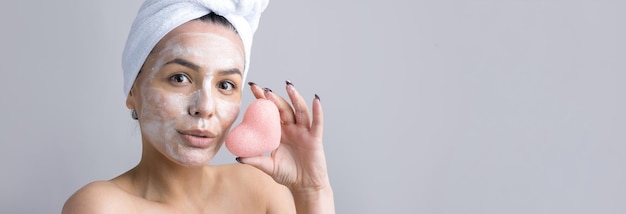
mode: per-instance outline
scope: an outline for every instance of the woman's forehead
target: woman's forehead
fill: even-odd
[[[232,30],[221,25],[205,21],[193,20],[180,26],[171,31],[158,42],[153,51],[158,53],[167,48],[173,46],[192,48],[198,46],[210,46],[208,47],[217,46],[223,48],[234,49],[239,50],[243,55],[244,53],[243,44],[237,33]]]
[[[169,38],[169,40],[164,40],[164,44],[160,49],[159,54],[188,55],[202,55],[217,51],[220,54],[226,54],[231,53],[235,55],[241,55],[237,58],[243,57],[243,50],[241,46],[222,36],[211,32],[205,33],[198,33],[193,32],[189,33],[182,33]]]
[[[221,26],[205,22],[198,21],[188,23],[189,25],[182,26],[174,30],[161,40],[157,46],[150,55],[151,60],[156,60],[154,66],[159,67],[168,61],[177,58],[183,58],[189,60],[202,67],[207,68],[212,67],[215,69],[235,69],[244,70],[245,56],[242,44],[239,39],[238,35],[233,31],[225,28]],[[210,67],[207,63],[211,63]]]

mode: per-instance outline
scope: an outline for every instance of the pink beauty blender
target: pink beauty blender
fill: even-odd
[[[228,150],[234,155],[240,157],[249,157],[261,155],[266,152],[274,151],[280,145],[281,131],[280,115],[277,107],[272,101],[265,99],[257,99],[250,104],[244,114],[242,122],[230,131],[225,140],[225,144]]]

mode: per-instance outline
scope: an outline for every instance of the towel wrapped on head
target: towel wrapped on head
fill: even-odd
[[[249,69],[251,45],[252,45],[253,35],[257,28],[261,14],[267,6],[269,0],[147,0],[142,5],[133,23],[127,39],[122,58],[122,63],[124,74],[124,92],[127,97],[138,73],[150,52],[154,47],[164,36],[175,28],[189,21],[199,18],[212,12],[225,18],[230,22],[237,31],[244,45],[245,57],[245,66],[243,76],[244,80]]]

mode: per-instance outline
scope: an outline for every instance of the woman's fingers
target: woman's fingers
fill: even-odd
[[[292,103],[294,111],[295,123],[299,125],[306,126],[307,128],[311,125],[310,121],[308,108],[306,102],[300,95],[295,88],[291,82],[287,80],[286,83],[286,87],[287,93]]]
[[[267,156],[255,156],[253,157],[245,157],[247,158],[242,157],[238,157],[237,156],[236,161],[243,164],[248,164],[257,168],[269,175],[273,177],[274,169],[274,162],[272,158]]]
[[[295,123],[294,112],[291,106],[285,99],[280,96],[274,94],[271,90],[266,88],[265,91],[265,97],[270,100],[274,102],[278,108],[280,114],[281,122],[282,125],[292,124]]]
[[[316,93],[312,106],[313,121],[312,122],[311,131],[314,136],[321,136],[323,132],[323,122],[324,124],[323,112],[321,104],[321,101],[318,95]]]
[[[273,94],[271,89],[267,88],[262,88],[253,82],[249,82],[250,87],[253,94],[257,99],[261,99],[261,98],[270,100],[274,102],[278,108],[281,120],[281,124],[290,124],[295,123],[294,113],[292,108],[286,100],[280,96]]]
[[[264,91],[257,85],[253,82],[250,82],[248,83],[252,92],[255,97],[255,98],[259,99],[261,98],[265,98]]]
[[[282,97],[274,94],[271,89],[267,88],[263,89],[251,81],[249,84],[252,92],[257,99],[262,98],[268,99],[274,102],[279,109],[281,120],[281,124],[285,125],[290,124],[295,124],[307,127],[311,127],[311,119],[306,102],[298,92],[290,81],[286,81],[286,90],[291,102],[291,104]],[[319,103],[319,99],[316,97],[314,105],[313,125],[322,126],[321,122],[322,118],[321,107]],[[315,112],[315,105],[317,105],[317,115]]]

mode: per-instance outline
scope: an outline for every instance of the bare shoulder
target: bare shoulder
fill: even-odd
[[[128,194],[121,189],[115,184],[109,181],[98,181],[87,184],[76,192],[68,199],[64,205],[62,213],[66,214],[77,213],[123,213],[124,210],[128,208],[129,203],[127,199]]]

